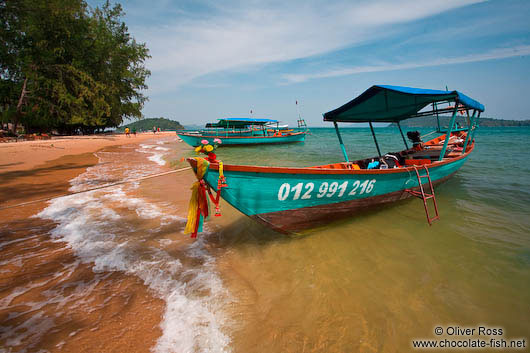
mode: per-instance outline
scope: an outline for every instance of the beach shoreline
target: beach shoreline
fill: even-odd
[[[41,140],[0,143],[0,175],[7,172],[27,170],[42,164],[67,155],[76,155],[95,152],[105,147],[116,146],[141,142],[145,140],[170,136],[175,136],[175,132],[159,132],[155,134],[151,132],[146,132],[128,137],[124,134],[100,135],[74,136],[55,137],[48,140]]]
[[[29,141],[0,144],[0,207],[4,207],[0,224],[0,254],[11,261],[1,264],[0,285],[5,290],[0,293],[0,300],[8,300],[9,289],[27,285],[31,288],[37,283],[44,283],[42,287],[28,290],[22,297],[29,302],[42,302],[44,293],[66,286],[74,285],[80,281],[94,285],[101,292],[113,293],[112,299],[96,295],[90,298],[96,306],[104,306],[110,309],[103,312],[86,313],[72,308],[71,314],[58,318],[54,325],[59,332],[39,339],[39,347],[52,351],[63,350],[93,351],[116,350],[135,350],[150,351],[162,334],[160,323],[164,314],[165,302],[159,298],[139,278],[117,271],[92,272],[92,264],[75,265],[81,260],[64,242],[56,242],[50,234],[56,226],[55,221],[34,217],[50,204],[39,202],[21,207],[9,207],[23,203],[68,194],[72,180],[100,162],[95,153],[115,150],[125,145],[139,145],[146,141],[157,141],[175,135],[168,133],[145,133],[129,137],[123,135],[101,136],[75,136],[43,141]],[[17,309],[0,310],[0,323],[18,326],[32,316],[25,315],[21,301]],[[72,278],[56,275],[71,267],[77,268]],[[77,326],[75,340],[71,335],[72,325]],[[136,328],[124,330],[123,321]],[[35,252],[40,253],[43,261],[34,259]],[[143,320],[134,323],[139,314]],[[49,304],[49,310],[53,310],[53,304]],[[94,342],[94,337],[98,337],[98,343]],[[33,336],[39,333],[30,331]],[[18,261],[25,265],[18,266]]]
[[[529,133],[508,132],[492,131],[496,140],[480,134],[481,144],[462,172],[435,190],[443,218],[432,228],[426,223],[420,200],[413,200],[319,228],[302,237],[285,237],[253,221],[222,200],[222,217],[211,217],[196,240],[184,234],[191,185],[197,180],[191,170],[175,173],[31,205],[2,210],[0,233],[0,321],[4,329],[0,344],[16,350],[78,351],[93,352],[121,351],[164,352],[177,348],[181,351],[215,351],[213,347],[235,352],[362,351],[394,352],[396,347],[409,347],[413,338],[429,336],[434,326],[455,323],[465,328],[484,323],[505,329],[507,338],[526,337],[528,292],[528,224],[526,194],[528,187],[527,171],[521,160],[506,160],[506,173],[515,184],[506,186],[505,176],[495,172],[489,161],[508,149],[497,151],[498,144],[522,152]],[[148,139],[75,155],[66,155],[26,170],[3,173],[2,193],[12,204],[60,192],[68,192],[188,167],[181,157],[194,155],[193,149],[170,135],[160,139]],[[228,163],[317,164],[320,158],[333,158],[334,129],[320,130],[306,142],[302,155],[299,146],[218,149],[218,158]],[[367,141],[372,138],[369,129],[345,132],[345,139]],[[384,135],[398,143],[401,136]],[[372,151],[368,146],[358,154]]]
[[[98,163],[96,152],[109,147],[140,143],[147,140],[173,136],[174,132],[161,132],[156,134],[150,133],[141,133],[136,136],[127,137],[123,134],[84,136],[72,136],[56,138],[48,140],[13,142],[0,144],[0,194],[3,195],[0,201],[0,208],[51,197],[63,195],[68,192],[71,180],[84,172],[88,168]],[[14,214],[9,208],[5,213],[11,214],[16,220],[28,215],[26,211],[15,210]],[[25,208],[36,214],[44,204]],[[3,220],[11,220],[9,216]]]

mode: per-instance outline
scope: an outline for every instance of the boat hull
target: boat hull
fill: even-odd
[[[177,134],[184,142],[193,147],[201,146],[201,141],[207,139],[211,144],[215,138],[221,139],[222,143],[219,147],[225,146],[240,145],[269,144],[279,144],[299,142],[303,142],[305,140],[306,132],[301,132],[280,136],[227,136],[201,135],[182,133]]]
[[[284,211],[280,211],[253,215],[249,217],[281,233],[295,233],[307,229],[313,228],[335,221],[347,218],[368,210],[375,209],[381,205],[388,204],[412,197],[411,193],[404,190],[396,191],[381,195],[342,202],[335,203]],[[449,179],[450,175],[434,182],[433,185],[439,184]],[[411,189],[417,189],[417,186]]]
[[[200,131],[199,135],[205,135],[213,137],[221,138],[233,136],[251,136],[255,134],[257,132],[250,130],[230,131],[224,131],[220,130],[218,131]]]
[[[419,187],[417,175],[413,167],[382,170],[350,170],[311,168],[285,168],[224,165],[224,172],[228,187],[221,190],[221,197],[244,214],[278,231],[288,233],[295,232],[348,216],[374,206],[397,201],[412,196],[405,190]],[[435,184],[445,181],[464,164],[471,150],[459,157],[433,164],[428,167],[431,180]],[[218,164],[212,163],[204,179],[213,189],[217,190]],[[425,176],[425,171],[420,168],[420,174]],[[190,164],[194,165],[194,160],[190,160]]]

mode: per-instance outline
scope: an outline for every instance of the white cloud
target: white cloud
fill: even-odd
[[[146,42],[153,58],[147,63],[157,83],[155,89],[164,90],[176,87],[206,74],[225,70],[238,69],[261,64],[280,62],[322,54],[369,40],[384,34],[384,26],[409,22],[483,0],[432,0],[427,3],[415,0],[394,1],[390,0],[377,1],[347,1],[336,3],[310,3],[305,1],[295,4],[288,2],[265,7],[260,3],[242,2],[243,9],[235,5],[220,7],[214,13],[204,17],[184,18],[175,17],[175,23],[167,23],[142,29],[137,27],[134,32],[138,40]],[[303,76],[292,76],[290,80],[295,81]]]
[[[286,74],[283,77],[287,83],[298,83],[313,79],[336,77],[362,73],[379,72],[427,67],[454,64],[458,64],[508,58],[517,56],[530,55],[530,45],[524,45],[511,48],[498,48],[485,53],[467,55],[458,57],[440,58],[433,60],[421,62],[411,62],[400,64],[383,64],[371,66],[360,66],[345,68],[341,68],[320,72],[301,74]]]

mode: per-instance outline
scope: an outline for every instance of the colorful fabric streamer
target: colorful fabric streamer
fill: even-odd
[[[206,159],[199,157],[194,158],[197,162],[197,168],[195,173],[198,180],[191,186],[192,194],[190,200],[188,214],[188,218],[184,233],[185,234],[191,234],[192,239],[196,237],[198,232],[202,232],[202,227],[204,220],[209,216],[209,203],[206,191],[206,185],[203,179],[204,176],[208,170],[210,164]]]

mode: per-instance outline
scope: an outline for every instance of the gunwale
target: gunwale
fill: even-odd
[[[361,175],[367,174],[370,175],[376,175],[409,172],[414,172],[414,166],[388,169],[359,169],[361,170],[347,169],[317,168],[313,167],[280,167],[258,166],[235,165],[231,164],[223,164],[223,170],[226,171],[243,172],[260,173],[283,174],[329,174],[334,175],[338,174]],[[430,169],[452,163],[465,158],[473,151],[475,145],[473,142],[470,147],[468,147],[466,152],[455,157],[451,157],[445,158],[441,161],[435,161],[426,167]],[[214,170],[219,170],[219,163],[211,163],[210,168]]]

